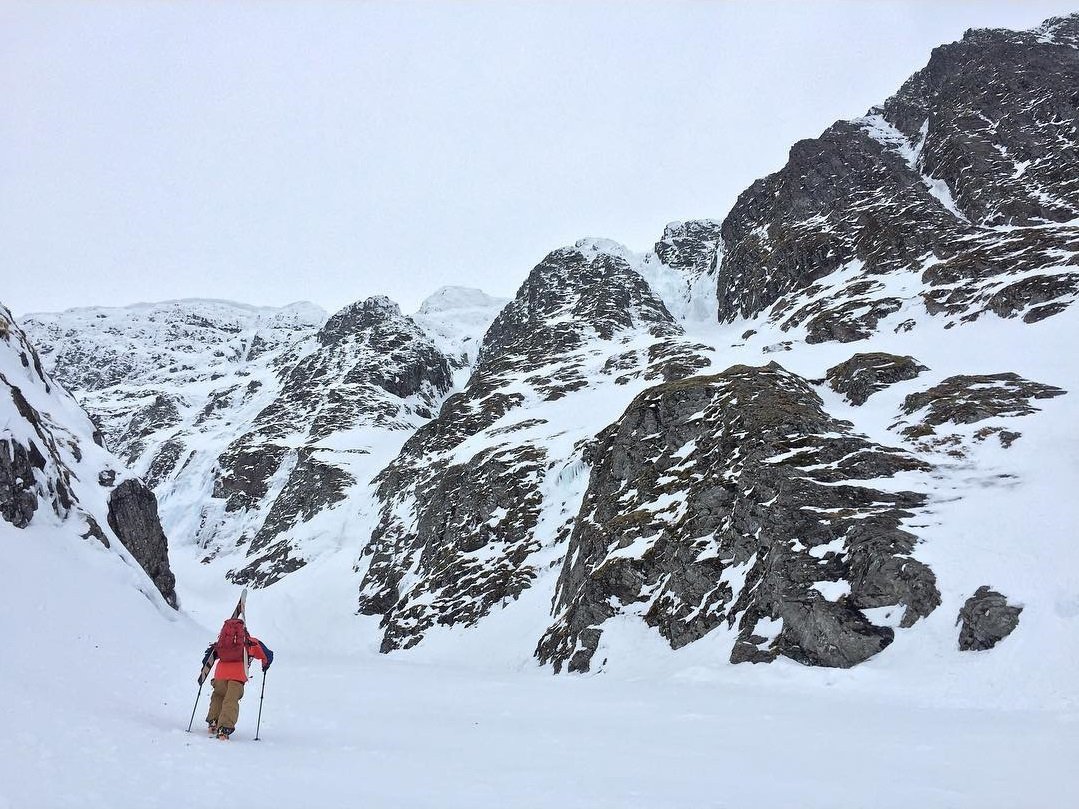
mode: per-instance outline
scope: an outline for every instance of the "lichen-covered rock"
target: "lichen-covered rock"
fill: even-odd
[[[961,626],[958,643],[959,650],[963,651],[991,649],[1015,630],[1018,625],[1022,606],[1009,605],[1004,595],[983,585],[965,602],[959,613],[956,624]]]
[[[872,624],[862,609],[902,604],[906,628],[940,604],[933,571],[912,556],[916,540],[901,523],[925,502],[922,494],[875,489],[864,481],[928,467],[904,451],[873,444],[824,412],[821,401],[805,380],[773,363],[765,367],[735,366],[715,376],[695,377],[656,386],[640,394],[617,422],[601,434],[594,452],[595,462],[556,591],[555,620],[536,649],[541,661],[576,671],[588,670],[607,619],[619,614],[637,614],[677,649],[722,626],[739,628],[731,660],[761,662],[783,655],[810,665],[849,667],[868,658],[892,642],[893,629]]]
[[[900,356],[879,352],[855,354],[849,359],[829,369],[826,376],[831,388],[844,396],[852,405],[862,405],[874,394],[898,382],[912,380],[928,368],[909,356]]]
[[[130,478],[120,483],[111,493],[108,502],[108,525],[150,578],[168,604],[174,608],[178,606],[175,588],[175,577],[169,565],[167,539],[160,525],[156,495],[139,480]]]

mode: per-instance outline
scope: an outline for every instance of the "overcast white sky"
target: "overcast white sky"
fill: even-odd
[[[933,46],[980,26],[1030,27],[1048,16],[1079,9],[1079,1],[963,2],[520,3],[164,2],[13,3],[0,1],[0,298],[18,313],[185,297],[217,297],[267,305],[309,299],[331,310],[373,293],[389,294],[409,312],[440,285],[470,285],[508,297],[546,252],[587,235],[610,237],[639,250],[650,248],[669,220],[723,216],[749,182],[782,166],[791,143],[883,100],[926,61]]]

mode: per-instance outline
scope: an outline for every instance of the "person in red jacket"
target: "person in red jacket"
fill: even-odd
[[[218,660],[218,643],[213,643],[207,648],[198,680],[199,684],[203,684],[215,660],[217,664],[211,681],[213,690],[206,720],[209,734],[225,741],[234,732],[239,714],[239,703],[243,696],[244,686],[248,679],[248,669],[252,660],[261,660],[263,673],[267,671],[273,659],[273,652],[263,643],[253,636],[248,635],[244,660]]]

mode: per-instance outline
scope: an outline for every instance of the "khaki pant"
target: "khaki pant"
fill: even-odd
[[[244,683],[236,681],[213,679],[212,684],[213,688],[206,722],[216,722],[218,726],[222,728],[235,729],[238,720],[239,710],[239,704],[244,692]]]

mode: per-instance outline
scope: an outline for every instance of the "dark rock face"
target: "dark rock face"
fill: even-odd
[[[576,671],[588,670],[607,619],[618,613],[637,614],[676,648],[696,640],[722,624],[739,629],[732,662],[764,662],[783,655],[809,665],[849,667],[871,657],[892,642],[893,629],[872,624],[862,609],[903,604],[902,626],[909,627],[940,604],[933,572],[911,556],[917,539],[899,526],[925,499],[912,492],[891,493],[852,483],[928,467],[904,451],[872,444],[826,414],[808,383],[774,363],[762,368],[735,366],[720,375],[690,378],[650,388],[636,398],[622,417],[599,437],[592,472],[556,591],[555,620],[536,649],[541,661]]]
[[[177,405],[183,403],[180,397],[158,394],[151,402],[135,411],[119,441],[119,446],[124,447],[126,459],[130,465],[139,457],[146,448],[145,439],[152,433],[175,426],[180,420],[180,411]]]
[[[862,405],[874,394],[897,382],[915,379],[919,374],[929,369],[909,356],[899,356],[879,352],[855,354],[848,360],[829,369],[826,376],[830,386],[837,392],[843,394],[851,404]]]
[[[654,245],[654,250],[661,262],[668,267],[679,271],[690,277],[694,277],[716,271],[718,251],[722,242],[721,231],[721,223],[714,220],[697,220],[686,222],[678,222],[667,225],[660,240]]]
[[[144,476],[147,484],[153,488],[158,486],[173,473],[185,451],[185,444],[177,438],[170,438],[165,441],[156,451]]]
[[[800,141],[791,150],[789,163],[779,172],[754,183],[740,197],[722,227],[725,250],[719,276],[720,320],[754,316],[780,300],[785,293],[803,290],[853,260],[863,261],[870,273],[882,270],[882,263],[915,268],[926,251],[922,231],[938,230],[955,235],[956,219],[931,196],[901,156],[889,150],[854,122],[838,122],[816,139]],[[912,220],[919,223],[917,230],[911,227]]]
[[[958,644],[960,651],[986,650],[994,647],[1017,628],[1022,607],[1009,605],[1004,595],[983,585],[966,601],[959,614],[956,624],[961,626]]]
[[[1033,32],[971,31],[960,42],[936,48],[928,66],[909,80],[894,97],[862,119],[837,123],[817,138],[796,143],[785,168],[746,189],[722,225],[724,248],[718,275],[719,320],[727,321],[764,313],[787,330],[804,326],[807,342],[848,342],[867,338],[920,298],[927,312],[968,321],[988,312],[1033,322],[1063,311],[1079,289],[1079,133],[1074,88],[1079,82],[1079,51],[1073,46],[1079,15],[1049,22]],[[921,277],[914,297],[908,278]]]
[[[29,448],[10,440],[0,440],[0,516],[17,528],[27,527],[39,505],[34,487],[35,470],[44,468],[44,459],[32,442]]]
[[[34,437],[24,441],[11,438],[0,438],[0,512],[7,521],[20,528],[29,524],[41,501],[45,501],[60,519],[66,519],[77,500],[72,490],[72,474],[64,456],[65,450],[76,461],[81,458],[81,451],[74,437],[58,429],[30,404],[21,390],[0,372],[0,408],[13,407],[15,416],[33,431]],[[5,405],[3,398],[8,398],[9,405]],[[26,351],[33,352],[27,343]]]
[[[903,413],[909,416],[926,409],[920,421],[904,430],[905,435],[918,437],[934,434],[934,428],[947,424],[970,424],[996,417],[1014,417],[1032,414],[1039,410],[1030,401],[1056,397],[1067,393],[1063,389],[1026,380],[1013,372],[988,375],[961,375],[950,377],[926,391],[909,395],[905,398],[902,408]]]
[[[178,604],[175,589],[175,578],[169,566],[167,541],[159,521],[156,496],[142,482],[135,479],[128,479],[119,484],[111,493],[108,504],[108,522],[109,526],[151,579],[158,590],[170,606],[177,608]]]
[[[923,127],[922,163],[927,174],[943,179],[952,190],[957,205],[970,220],[985,225],[1038,224],[1069,221],[1079,216],[1079,154],[1074,149],[1079,108],[1075,90],[1079,83],[1079,53],[1075,46],[1079,16],[1051,20],[1035,31],[972,30],[961,41],[935,48],[927,66],[906,82],[899,92],[884,105],[884,114],[910,139],[918,138]]]
[[[630,263],[634,259],[615,244],[587,240],[547,255],[492,324],[483,342],[477,364],[464,390],[447,399],[437,419],[420,428],[378,478],[381,518],[359,567],[364,570],[359,611],[383,616],[383,651],[414,646],[432,625],[472,624],[497,606],[516,599],[538,575],[543,546],[535,530],[545,509],[559,516],[555,534],[564,539],[572,516],[556,494],[544,495],[544,486],[578,462],[590,434],[577,425],[581,413],[557,425],[533,414],[595,385],[639,385],[642,379],[676,378],[709,364],[702,347],[685,339],[683,331]],[[550,448],[568,444],[574,447],[570,456]]]
[[[296,523],[310,520],[324,510],[344,499],[345,491],[356,482],[351,475],[334,465],[320,461],[314,448],[304,447],[299,450],[297,462],[280,494],[274,499],[268,515],[249,546],[248,557],[255,559],[241,569],[228,572],[227,577],[235,583],[265,588],[285,576],[307,564],[287,536],[289,529]]]
[[[288,453],[286,448],[274,445],[261,445],[246,435],[233,443],[221,457],[222,474],[214,482],[213,497],[226,500],[225,511],[230,512],[257,509],[268,493],[270,480],[280,467]]]

